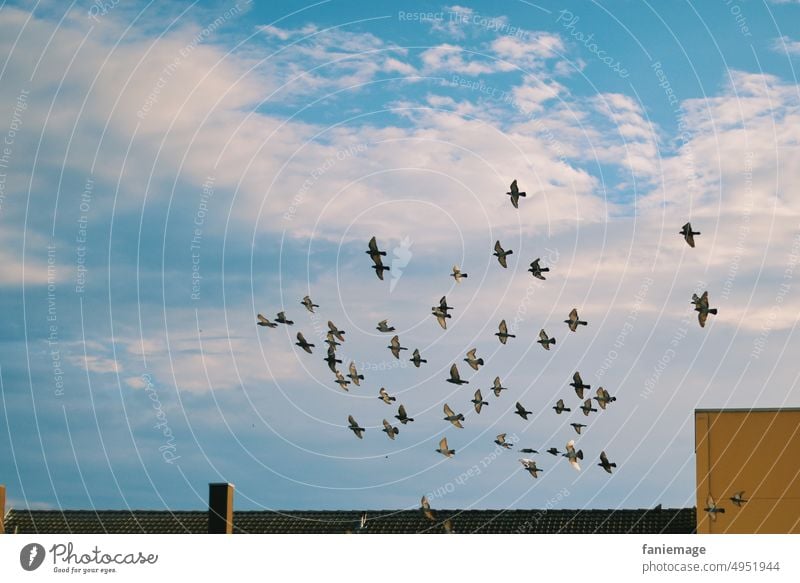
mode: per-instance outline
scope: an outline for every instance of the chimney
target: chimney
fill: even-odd
[[[209,501],[208,534],[233,534],[233,505],[234,485],[227,483],[209,483]]]
[[[6,490],[5,486],[0,484],[0,534],[4,534],[5,532],[4,522],[5,512]]]

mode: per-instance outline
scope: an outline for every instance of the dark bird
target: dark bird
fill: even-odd
[[[395,331],[395,328],[391,326],[388,326],[388,320],[383,320],[378,323],[378,325],[376,328],[378,331],[383,332],[388,332]]]
[[[541,280],[547,280],[542,274],[551,270],[549,268],[540,266],[540,258],[536,258],[530,265],[528,271],[531,272],[533,276]]]
[[[749,500],[744,499],[744,491],[740,491],[735,493],[732,497],[728,498],[738,507],[740,507]]]
[[[544,349],[550,350],[550,344],[555,345],[556,341],[554,338],[550,338],[544,330],[542,329],[539,334],[539,340],[536,341],[541,344]]]
[[[387,348],[389,348],[395,358],[399,359],[400,351],[403,350],[407,350],[407,348],[401,346],[399,341],[399,337],[396,335],[391,339],[390,344]]]
[[[611,468],[615,468],[617,467],[616,463],[610,463],[604,451],[601,451],[600,458],[600,464],[596,464],[602,468],[611,475],[612,471]]]
[[[351,361],[349,368],[349,372],[348,376],[356,386],[360,386],[360,380],[364,379],[363,375],[358,374],[355,363]]]
[[[684,239],[690,247],[694,248],[695,246],[694,235],[699,235],[702,233],[695,231],[693,231],[690,222],[688,222],[684,225],[683,225],[679,234],[683,235]]]
[[[411,359],[409,359],[414,365],[417,368],[419,368],[421,363],[425,363],[429,362],[425,359],[421,359],[420,353],[418,349],[415,349],[414,351]]]
[[[534,478],[538,478],[538,472],[544,471],[538,468],[535,461],[527,458],[520,458],[519,460],[523,466],[530,474]]]
[[[440,453],[446,457],[451,457],[457,452],[448,448],[447,439],[445,437],[440,440],[438,449],[435,450]]]
[[[329,332],[332,334],[339,340],[343,342],[345,341],[344,334],[347,333],[343,330],[340,330],[334,325],[332,321],[328,321],[327,326],[328,324]]]
[[[573,308],[569,314],[568,319],[563,322],[568,324],[569,329],[573,332],[575,332],[578,326],[581,325],[586,326],[588,322],[580,320],[578,316],[577,309]]]
[[[348,391],[350,390],[346,387],[350,384],[350,381],[346,380],[340,371],[335,371],[336,379],[335,383],[336,382],[343,390]]]
[[[441,296],[439,304],[438,309],[447,315],[450,310],[454,309],[453,307],[448,305],[447,303],[446,296]],[[436,310],[436,307],[431,308]]]
[[[507,388],[502,386],[501,383],[500,378],[499,376],[494,379],[494,381],[492,389],[496,397],[500,397],[501,391],[505,390],[509,390]]]
[[[446,319],[452,316],[444,312],[437,307],[433,307],[432,310],[432,314],[436,317],[437,321],[442,328],[445,329],[447,328],[447,324]]]
[[[398,414],[394,416],[404,425],[409,422],[413,422],[415,420],[407,416],[407,413],[404,406],[401,404],[398,410]]]
[[[496,336],[498,336],[499,340],[502,344],[506,344],[508,338],[516,338],[516,336],[508,333],[508,329],[505,320],[502,320],[499,325],[499,332],[495,333]]]
[[[590,412],[597,412],[597,409],[593,408],[592,406],[591,399],[586,399],[581,407],[580,407],[583,412],[585,416],[588,416]]]
[[[580,471],[580,466],[578,460],[583,460],[583,454],[582,450],[575,451],[574,445],[574,441],[570,440],[566,446],[566,453],[561,454],[568,459],[570,464],[576,471]]]
[[[298,332],[296,336],[298,341],[295,344],[304,350],[311,355],[312,351],[311,349],[316,345],[308,343],[301,332]]]
[[[458,385],[464,384],[468,384],[468,381],[461,380],[456,364],[452,364],[450,371],[450,378],[446,381]]]
[[[273,322],[270,321],[261,314],[257,314],[257,318],[258,320],[257,325],[260,326],[272,328],[276,328],[277,324]]]
[[[307,294],[300,303],[304,306],[305,306],[308,311],[312,313],[314,313],[314,308],[319,307],[319,305],[313,303],[309,296]]]
[[[484,359],[476,357],[476,349],[474,348],[467,352],[467,358],[462,359],[469,364],[469,366],[475,370],[479,370],[477,369],[484,364]]]
[[[556,448],[552,447],[547,450],[546,451],[552,455],[557,456],[562,453]]]
[[[605,410],[607,405],[612,402],[616,401],[616,397],[612,397],[602,386],[597,389],[597,396],[593,398],[598,402],[601,409]]]
[[[369,241],[368,245],[368,249],[365,253],[369,255],[374,261],[380,261],[382,256],[386,256],[386,251],[380,251],[377,245],[376,238],[374,235]]]
[[[359,426],[359,425],[355,420],[352,415],[348,416],[349,427],[359,439],[363,439],[363,433],[365,432],[365,428]]]
[[[576,371],[573,376],[573,381],[570,386],[574,387],[576,393],[579,399],[584,399],[584,390],[587,390],[591,388],[591,385],[584,384],[580,375],[579,372]]]
[[[709,308],[708,293],[706,290],[699,298],[696,294],[693,294],[692,302],[695,306],[695,309],[698,313],[698,320],[701,327],[704,327],[709,314],[716,315],[718,310],[715,308]]]
[[[389,404],[392,402],[397,401],[395,397],[389,395],[387,391],[382,387],[379,391],[379,399],[381,399],[384,403]]]
[[[473,403],[476,413],[480,413],[482,406],[490,404],[482,399],[482,395],[480,389],[475,391],[474,398],[470,401]]]
[[[513,444],[506,441],[506,433],[502,433],[497,435],[494,441],[495,444],[506,449],[511,449],[513,446]]]
[[[538,454],[538,451],[531,448],[525,448],[518,450],[523,453],[534,454]]]
[[[574,423],[569,424],[575,429],[576,433],[580,435],[583,428],[587,426],[585,424],[575,423]]]
[[[560,414],[564,411],[571,411],[571,409],[566,407],[565,406],[563,399],[559,399],[554,407],[551,407],[557,412],[555,413]]]
[[[331,371],[335,373],[337,372],[336,367],[337,362],[338,364],[343,362],[335,357],[335,352],[333,346],[329,346],[326,358],[324,359],[328,364]]]
[[[457,264],[453,266],[453,271],[450,275],[454,278],[457,283],[461,283],[460,282],[462,278],[467,278],[469,274],[463,273],[462,273]]]
[[[421,497],[421,503],[420,510],[425,518],[426,519],[431,522],[436,522],[436,517],[430,506],[429,502],[426,496]]]
[[[505,251],[498,240],[495,244],[494,248],[495,252],[493,255],[497,257],[498,261],[503,268],[507,268],[507,256],[513,254],[513,250]]]
[[[526,192],[520,192],[517,183],[516,179],[510,184],[510,191],[505,193],[511,197],[511,202],[514,208],[518,208],[519,197],[526,197]]]
[[[522,419],[526,420],[528,419],[527,415],[532,414],[532,411],[528,411],[518,402],[516,402],[516,406],[515,404],[516,409],[514,413],[520,416]]]
[[[385,419],[383,419],[383,423],[384,429],[381,431],[384,431],[390,439],[394,440],[396,435],[399,434],[399,429],[393,426]]]
[[[379,280],[384,281],[384,272],[391,269],[383,264],[379,257],[372,268],[376,270],[376,274]]]
[[[716,505],[710,493],[707,497],[707,505],[703,510],[709,513],[709,517],[711,521],[715,521],[717,517],[716,516],[717,513],[725,513],[725,509]]]
[[[279,312],[276,317],[275,320],[276,322],[281,323],[287,325],[293,325],[294,322],[290,320],[286,319],[285,314],[284,312]]]
[[[326,338],[325,342],[329,345],[329,349],[331,349],[335,350],[335,347],[341,345],[341,343],[337,342],[334,336],[331,332],[326,333]]]
[[[451,422],[455,427],[459,428],[463,428],[463,426],[460,422],[464,420],[464,415],[459,413],[460,414],[455,414],[449,406],[445,402],[443,409],[445,415],[444,420]]]

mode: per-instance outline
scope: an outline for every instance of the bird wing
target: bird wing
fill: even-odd
[[[358,376],[356,366],[354,362],[351,362],[349,366],[349,373],[354,377]]]
[[[328,327],[331,332],[331,333],[335,334],[339,331],[330,319],[327,323]]]
[[[446,329],[447,325],[445,315],[441,312],[434,312],[435,316],[436,314],[437,321],[442,328]]]
[[[448,404],[445,403],[443,409],[444,412],[446,416],[450,417],[454,417],[455,415],[451,408],[450,408]]]
[[[520,403],[521,402],[516,402],[516,411],[523,415],[527,413],[525,409]]]
[[[439,445],[440,450],[446,455],[449,450],[446,437],[445,437],[440,440]]]
[[[507,260],[505,255],[500,255],[498,258],[499,263],[505,268],[507,268]]]
[[[699,304],[707,308],[709,304],[708,301],[708,292],[706,291],[705,290],[701,297],[700,295],[699,302]]]
[[[352,415],[349,415],[348,417],[348,421],[351,427],[355,428],[358,427],[358,423],[355,420]]]
[[[541,340],[544,342],[548,342],[549,340],[549,338],[546,332],[542,329],[541,328],[539,335],[540,340]]]
[[[505,320],[502,320],[499,325],[499,329],[500,333],[504,335],[508,333],[507,325]]]
[[[517,181],[518,180],[514,179],[510,186],[510,190],[512,194],[517,195],[519,191],[518,188]]]
[[[482,399],[482,395],[480,389],[479,389],[475,391],[474,396],[474,400],[478,402],[480,402],[484,399]]]
[[[388,321],[387,319],[379,321],[378,326],[384,328],[382,327],[387,327]]]
[[[265,324],[269,323],[269,320],[259,313],[257,316],[258,321]]]
[[[708,312],[706,311],[700,311],[698,314],[698,320],[701,327],[704,327],[708,317]]]
[[[415,359],[420,359],[420,353],[418,349],[415,349],[413,353],[414,360]]]
[[[576,371],[573,376],[573,380],[575,384],[579,386],[583,386],[582,377],[581,379],[580,373]]]
[[[450,374],[451,380],[459,381],[460,377],[456,364],[452,364],[450,371]]]
[[[449,307],[446,300],[446,296],[442,296],[440,300],[439,305],[441,310],[446,313]]]
[[[502,433],[498,435],[497,436],[497,441],[501,443],[505,443],[506,439],[506,433]]]
[[[601,462],[604,467],[609,465],[609,461],[605,452],[601,450],[600,458]]]
[[[566,448],[567,452],[572,453],[574,453],[574,440],[570,440],[566,445]]]
[[[282,311],[277,313],[277,319],[281,320],[285,320],[285,312]]]
[[[398,416],[402,419],[407,418],[407,414],[403,404],[402,406],[402,403],[399,407],[398,412]]]
[[[472,360],[476,360],[476,348],[474,348],[469,351],[468,351],[466,355],[467,355],[468,359]]]
[[[579,320],[578,319],[578,316],[577,309],[575,308],[573,308],[569,314],[569,319],[575,321]]]
[[[500,240],[497,240],[494,247],[495,253],[496,251],[499,255],[500,254],[504,253],[504,250],[501,245],[499,241]]]
[[[580,466],[577,460],[578,459],[572,458],[569,461],[570,465],[577,471],[580,471]]]
[[[377,245],[376,238],[374,235],[369,241],[368,246],[370,251],[374,254],[379,252]]]
[[[307,343],[302,333],[300,332],[298,332],[296,336],[298,341],[302,344],[307,344]]]

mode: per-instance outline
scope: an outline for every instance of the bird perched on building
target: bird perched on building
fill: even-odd
[[[355,363],[351,361],[349,368],[349,372],[348,376],[356,386],[360,386],[360,381],[364,379],[363,375],[358,374]]]
[[[339,340],[343,342],[345,341],[344,334],[347,333],[343,330],[340,330],[334,325],[332,321],[328,321],[327,326],[328,324],[329,332]]]
[[[596,397],[594,397],[601,409],[605,410],[607,405],[614,401],[616,401],[616,397],[612,397],[602,386],[597,389]]]
[[[576,308],[573,308],[569,314],[568,319],[563,322],[568,324],[569,329],[573,332],[575,332],[578,326],[581,325],[586,326],[588,322],[580,320]]]
[[[454,278],[457,283],[460,283],[462,278],[467,278],[468,274],[464,273],[459,269],[458,265],[454,265],[453,267],[453,271],[450,275]]]
[[[585,416],[588,416],[590,412],[597,412],[597,409],[593,408],[592,406],[591,399],[586,399],[581,407],[580,407],[583,412]]]
[[[335,352],[333,346],[329,346],[327,353],[327,355],[324,359],[328,364],[330,370],[335,373],[338,372],[335,365],[343,362],[335,357]]]
[[[601,450],[600,459],[600,464],[596,464],[602,468],[611,475],[612,471],[611,468],[615,468],[617,467],[616,463],[609,462],[609,461],[605,452]]]
[[[543,280],[547,280],[542,274],[551,270],[549,268],[540,266],[540,258],[536,258],[530,265],[528,271],[532,273],[532,275],[538,279]]]
[[[501,391],[505,390],[509,390],[507,388],[502,386],[500,379],[498,375],[494,380],[492,389],[496,397],[500,397]]]
[[[587,390],[591,388],[591,385],[584,384],[580,375],[579,372],[576,371],[573,376],[573,381],[570,386],[574,387],[576,393],[579,399],[584,399],[584,390]]]
[[[519,451],[523,453],[534,454],[538,454],[538,451],[534,449],[530,448],[523,448],[519,450]]]
[[[469,364],[469,366],[475,370],[479,370],[477,369],[484,364],[484,359],[476,357],[476,347],[466,353],[467,358],[462,359]]]
[[[692,230],[691,222],[688,222],[684,225],[683,225],[679,234],[683,235],[684,239],[690,247],[694,248],[695,246],[694,235],[699,235],[702,233]]]
[[[553,338],[550,338],[544,330],[545,329],[541,329],[539,335],[539,340],[536,341],[541,344],[544,349],[550,350],[550,344],[555,345],[557,341]]]
[[[335,347],[342,345],[338,342],[337,342],[334,336],[331,332],[327,332],[325,341],[329,346],[329,350],[335,350]]]
[[[305,306],[308,311],[312,313],[314,313],[314,308],[319,307],[319,305],[313,303],[313,302],[307,294],[300,303],[304,306]]]
[[[258,319],[257,325],[259,326],[272,328],[276,328],[277,324],[269,320],[259,313],[257,316],[257,321]]]
[[[744,491],[740,491],[735,493],[732,497],[728,498],[738,507],[740,507],[749,500],[744,499]]]
[[[536,461],[526,458],[520,458],[519,460],[523,466],[530,474],[534,478],[538,478],[538,472],[542,472],[544,470],[537,468]]]
[[[497,435],[494,441],[495,444],[506,449],[509,449],[513,447],[513,444],[506,441],[506,433],[502,433]]]
[[[407,348],[400,346],[399,338],[396,334],[391,340],[388,347],[395,358],[399,359],[400,351],[403,350],[407,350]]]
[[[522,406],[520,402],[516,402],[515,407],[516,409],[514,413],[520,416],[522,419],[526,420],[528,419],[527,415],[532,414],[532,411],[528,411]]]
[[[470,401],[473,403],[476,413],[480,414],[481,409],[483,405],[488,405],[488,402],[484,401],[481,392],[479,388],[475,393],[474,398]]]
[[[445,437],[440,440],[438,449],[435,450],[440,453],[446,457],[452,457],[457,451],[448,448],[447,438]]]
[[[295,344],[308,353],[312,354],[311,348],[315,347],[315,345],[307,342],[302,333],[298,332],[296,336],[298,341]]]
[[[396,397],[390,396],[386,390],[385,388],[381,387],[379,391],[379,399],[381,399],[384,403],[389,404],[392,402],[396,401]]]
[[[346,380],[340,371],[335,371],[336,378],[336,382],[344,391],[350,391],[347,387],[350,383],[350,381]]]
[[[703,510],[709,513],[709,517],[711,521],[715,521],[717,518],[716,514],[721,514],[725,513],[725,509],[719,506],[715,503],[713,498],[709,492],[707,499],[706,506]]]
[[[352,415],[348,416],[349,427],[359,439],[363,439],[363,433],[365,432],[365,428],[361,427],[355,420]]]
[[[412,357],[411,359],[408,359],[413,363],[416,368],[419,368],[421,363],[425,363],[429,362],[425,359],[421,359],[420,353],[418,349],[414,349]]]
[[[381,431],[384,431],[390,439],[394,440],[396,435],[399,434],[399,429],[393,426],[385,419],[383,419],[383,423],[384,429]]]
[[[465,384],[469,384],[469,381],[461,380],[456,364],[452,364],[450,371],[450,377],[447,382],[458,385]]]
[[[587,426],[585,424],[575,423],[574,423],[569,424],[575,429],[576,433],[580,435],[583,428]]]
[[[430,504],[426,496],[423,495],[421,499],[420,509],[425,519],[431,522],[436,522],[436,517],[430,506]]]
[[[505,193],[511,197],[511,202],[514,208],[518,208],[519,198],[522,197],[526,197],[526,192],[520,192],[517,183],[516,179],[510,184],[510,191]]]
[[[570,440],[566,446],[566,453],[561,454],[568,459],[570,464],[576,471],[580,471],[580,466],[577,460],[583,460],[583,454],[582,450],[575,450],[574,445],[574,441]]]
[[[552,455],[557,456],[561,453],[557,448],[553,447],[552,447],[547,450],[546,451]]]
[[[499,331],[494,335],[498,336],[499,340],[502,344],[506,344],[508,338],[516,338],[516,336],[508,333],[508,329],[505,320],[501,320],[499,327]]]
[[[388,320],[385,319],[380,321],[377,326],[376,329],[381,332],[388,332],[395,331],[394,327],[388,325]]]
[[[494,249],[495,253],[492,254],[497,257],[498,261],[503,268],[507,268],[507,256],[513,254],[513,250],[505,251],[498,240],[495,244]]]
[[[559,399],[554,407],[551,407],[557,412],[555,413],[560,414],[564,411],[571,411],[571,409],[566,407],[565,406],[563,399]]]
[[[285,315],[286,314],[282,311],[276,315],[275,321],[282,324],[288,325],[292,325],[295,323],[291,320],[288,320]]]
[[[394,417],[397,419],[404,425],[409,422],[413,422],[415,419],[408,417],[405,407],[401,404],[398,410],[398,414]]]
[[[451,518],[448,518],[443,521],[442,526],[443,530],[445,534],[453,534],[455,533],[454,526],[453,522]]]
[[[709,308],[708,292],[706,291],[699,297],[693,293],[692,302],[695,306],[695,309],[698,313],[698,320],[701,327],[704,327],[709,314],[717,315],[717,308]]]
[[[460,422],[464,420],[464,415],[459,413],[460,414],[455,414],[449,406],[445,402],[443,409],[445,415],[444,420],[448,421],[458,428],[463,428],[463,426]]]

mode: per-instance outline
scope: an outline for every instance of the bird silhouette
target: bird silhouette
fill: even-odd
[[[502,320],[499,325],[499,332],[495,333],[495,336],[498,336],[499,340],[502,344],[506,344],[508,338],[516,338],[516,336],[508,333],[508,329],[505,320]]]
[[[488,405],[488,402],[484,401],[481,392],[479,388],[475,393],[474,398],[470,401],[473,403],[476,413],[480,414],[481,409],[483,405]]]
[[[576,371],[573,376],[573,381],[570,386],[574,387],[576,393],[579,399],[584,399],[584,390],[587,390],[591,388],[591,385],[584,384],[580,375],[579,372]]]
[[[502,386],[500,379],[498,375],[494,380],[492,389],[496,397],[500,397],[501,391],[505,390],[509,390],[507,388]]]
[[[411,359],[408,359],[413,363],[416,368],[419,368],[421,363],[425,363],[429,362],[425,359],[421,359],[420,353],[418,349],[414,349],[412,357]]]
[[[333,350],[337,349],[334,347],[342,345],[340,344],[342,343],[337,342],[333,334],[329,332],[326,335],[326,337],[325,342],[329,345],[329,349],[333,349]]]
[[[536,341],[541,344],[544,349],[550,350],[550,344],[555,345],[557,341],[553,338],[550,338],[544,330],[545,329],[541,329],[539,335],[539,340]]]
[[[360,380],[364,379],[363,375],[358,374],[355,363],[351,361],[349,368],[349,372],[348,376],[356,386],[360,386]]]
[[[516,179],[510,184],[510,191],[505,193],[511,197],[511,202],[514,208],[518,208],[519,198],[522,197],[526,197],[526,192],[520,192],[517,183]]]
[[[578,460],[583,460],[583,454],[582,450],[576,451],[574,447],[574,441],[570,440],[566,445],[566,453],[561,454],[568,459],[571,466],[578,471],[581,469]]]
[[[707,499],[706,506],[703,510],[709,513],[709,517],[712,522],[716,521],[717,517],[716,514],[725,514],[725,509],[716,505],[713,498],[709,492]]]
[[[560,414],[564,411],[571,411],[571,409],[566,407],[565,406],[563,399],[559,399],[554,407],[551,407],[557,412],[555,413]]]
[[[450,377],[447,382],[458,385],[465,384],[469,384],[469,381],[461,380],[456,364],[453,364],[450,369]]]
[[[378,258],[372,268],[375,269],[378,279],[382,281],[384,280],[384,271],[390,271],[390,268],[382,263],[382,259]]]
[[[447,303],[446,296],[442,296],[439,303],[438,307],[431,307],[435,310],[437,309],[445,314],[448,314],[450,310],[454,310],[453,306],[449,306]]]
[[[258,320],[257,325],[259,326],[272,328],[276,328],[277,324],[270,321],[261,314],[260,313],[256,315]]]
[[[612,471],[611,468],[615,468],[617,467],[616,463],[609,462],[609,461],[605,452],[601,450],[600,459],[600,464],[596,464],[602,468],[611,475]]]
[[[349,427],[359,439],[363,439],[363,433],[365,432],[365,428],[359,426],[359,425],[355,420],[352,415],[348,416]]]
[[[450,275],[454,278],[457,283],[460,283],[462,278],[467,278],[468,274],[464,273],[459,269],[458,265],[454,265],[452,273]]]
[[[306,307],[306,308],[309,312],[314,313],[314,308],[319,307],[319,305],[313,303],[309,296],[307,294],[300,303],[304,306]]]
[[[456,451],[448,448],[447,438],[445,437],[440,440],[438,449],[435,450],[440,453],[446,457],[451,457],[455,455]]]
[[[404,425],[409,422],[413,422],[415,419],[408,417],[405,407],[401,404],[398,410],[398,414],[394,416]]]
[[[523,448],[519,450],[520,452],[530,454],[538,454],[538,451],[534,449],[530,448]]]
[[[339,340],[343,342],[345,341],[344,335],[346,332],[337,328],[330,319],[327,323],[329,330],[329,332]]]
[[[569,329],[573,332],[575,332],[578,326],[581,325],[586,326],[588,322],[580,320],[578,316],[577,309],[573,308],[569,314],[568,319],[563,322],[568,324]]]
[[[350,390],[346,387],[350,384],[350,381],[346,380],[340,371],[335,371],[336,379],[335,383],[336,382],[343,390],[348,391]]]
[[[694,235],[699,235],[702,233],[692,230],[691,222],[688,222],[684,225],[683,225],[679,234],[683,235],[684,239],[690,247],[694,248],[695,246]]]
[[[308,353],[312,354],[311,348],[315,347],[315,345],[307,342],[302,333],[298,332],[296,336],[298,341],[295,344]]]
[[[407,350],[407,348],[400,346],[399,338],[396,334],[391,340],[388,347],[396,359],[399,359],[400,351],[403,350]]]
[[[538,279],[543,280],[547,280],[542,274],[551,270],[549,268],[540,266],[540,258],[536,258],[530,265],[528,270],[532,275]]]
[[[382,401],[388,405],[397,400],[395,397],[389,395],[387,391],[382,387],[379,391],[379,397]]]
[[[335,357],[335,352],[333,346],[329,346],[325,360],[328,364],[330,370],[335,373],[338,372],[335,365],[343,362]]]
[[[693,293],[692,302],[695,306],[695,309],[698,313],[698,320],[701,327],[704,327],[709,314],[716,315],[718,310],[715,308],[709,308],[708,292],[706,291],[699,297]]]
[[[616,397],[612,397],[602,386],[597,389],[597,396],[593,398],[598,402],[601,409],[605,410],[607,405],[612,402],[616,401]]]
[[[546,451],[552,455],[557,456],[562,453],[557,449],[558,448],[552,447],[547,450]]]
[[[597,412],[597,409],[593,408],[592,405],[591,399],[586,399],[581,407],[580,407],[583,412],[585,416],[588,416],[590,412]]]
[[[459,413],[460,414],[455,414],[449,406],[445,402],[443,409],[445,415],[444,420],[448,421],[458,428],[463,428],[463,426],[460,422],[464,420],[464,415]]]
[[[728,498],[738,507],[740,507],[749,500],[744,499],[744,491],[740,491],[735,493],[732,497]]]
[[[390,270],[390,268],[383,265],[382,256],[386,256],[386,251],[380,251],[377,245],[376,238],[374,235],[368,243],[368,249],[365,253],[369,255],[374,264],[372,268],[376,270],[376,274],[380,281],[384,279],[383,275],[384,271]]]
[[[575,428],[576,433],[580,435],[583,428],[587,426],[585,424],[575,423],[570,423],[574,430]]]
[[[534,478],[538,478],[538,472],[542,472],[543,470],[538,468],[535,461],[531,459],[525,458],[520,458],[519,460],[523,466],[530,474]]]
[[[527,420],[529,414],[532,414],[532,411],[528,411],[519,403],[521,402],[516,402],[515,407],[516,409],[514,413],[520,416],[522,419]]]
[[[381,320],[376,328],[378,330],[381,332],[388,332],[395,331],[395,328],[391,326],[388,326],[388,320]]]
[[[477,369],[484,364],[484,359],[476,357],[476,347],[467,352],[467,358],[462,359],[469,364],[469,366],[475,370],[479,370]]]
[[[385,432],[390,439],[394,440],[396,435],[399,434],[399,429],[393,426],[385,419],[383,419],[383,423],[384,429],[381,431]]]
[[[275,319],[276,322],[287,325],[292,325],[295,323],[291,320],[288,320],[285,315],[286,314],[282,311],[277,313],[277,315]]]
[[[506,433],[502,433],[497,435],[494,441],[495,444],[506,449],[511,449],[513,446],[513,444],[506,441]]]
[[[505,251],[498,240],[495,244],[494,249],[495,253],[492,254],[497,257],[498,261],[503,268],[507,268],[507,256],[513,254],[513,250]]]

